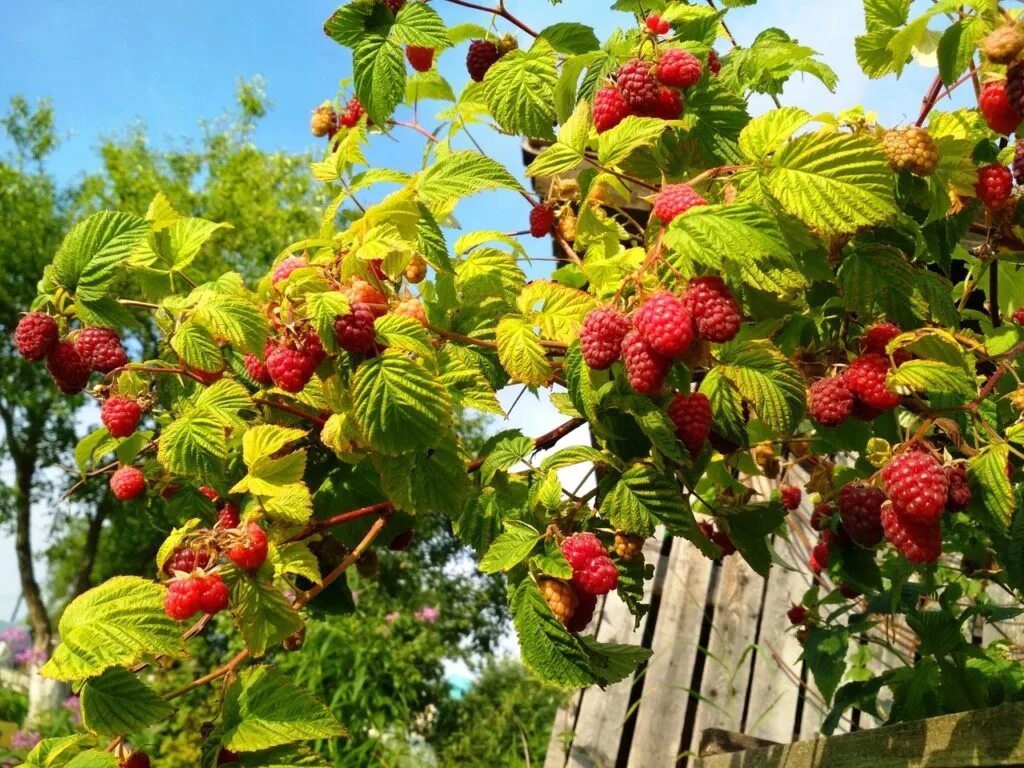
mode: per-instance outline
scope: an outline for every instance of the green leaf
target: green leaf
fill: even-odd
[[[432,360],[434,356],[434,352],[427,329],[419,322],[412,318],[389,314],[376,320],[375,325],[378,339],[388,348],[410,352],[420,357]]]
[[[225,378],[217,381],[209,387],[202,389],[196,398],[194,407],[196,412],[200,412],[219,421],[226,427],[233,427],[243,431],[247,428],[249,421],[240,415],[242,411],[250,410],[254,407],[251,398],[245,387],[235,380]]]
[[[658,451],[674,461],[683,462],[687,459],[676,433],[676,428],[664,408],[647,398],[636,395],[615,398],[614,405],[632,415],[640,429]]]
[[[591,117],[589,103],[582,100],[559,130],[557,143],[545,148],[531,163],[526,172],[531,176],[553,176],[571,170],[584,161],[591,125]]]
[[[96,749],[90,749],[74,757],[71,761],[67,763],[65,768],[119,768],[120,762],[116,756],[111,753],[104,750]]]
[[[969,16],[956,21],[945,30],[940,39],[937,51],[940,74],[944,83],[951,86],[971,65],[978,42],[992,30],[992,23],[978,16]]]
[[[516,430],[497,440],[491,448],[480,469],[481,482],[488,485],[498,471],[507,470],[524,459],[535,450],[536,446],[532,439],[523,435]]]
[[[608,466],[616,466],[618,462],[617,458],[606,454],[591,446],[581,445],[564,447],[546,457],[540,464],[541,469],[547,471],[573,466],[582,463],[591,463]]]
[[[99,677],[88,680],[83,686],[80,693],[83,725],[92,732],[107,736],[131,734],[163,721],[173,713],[173,707],[127,670],[122,668],[111,668]]]
[[[1024,590],[1024,512],[1020,511],[1024,508],[1021,502],[1021,492],[1018,490],[1016,508],[1013,513],[1003,550],[1001,560],[1005,567],[1006,580],[1008,585],[1019,592]]]
[[[572,22],[561,22],[548,26],[540,31],[539,36],[547,41],[558,52],[570,55],[585,53],[600,48],[600,42],[592,28],[583,24]]]
[[[435,448],[394,456],[383,456],[378,460],[382,487],[385,493],[398,509],[409,512],[447,511],[461,509],[467,496],[469,481],[466,472],[464,454],[449,436]]]
[[[75,295],[79,301],[94,301],[105,297],[115,280],[124,274],[124,264],[135,247],[142,243],[150,231],[150,224],[141,218],[127,213],[103,211],[89,216],[70,230],[56,252],[49,274],[57,284]]]
[[[403,46],[395,40],[376,34],[366,34],[353,48],[353,73],[357,95],[372,122],[378,125],[385,125],[404,96],[406,71]]]
[[[455,102],[456,98],[455,94],[451,86],[437,70],[431,70],[427,72],[417,72],[406,79],[404,103],[412,105],[424,100],[434,100]],[[354,190],[357,185],[351,185]]]
[[[269,549],[268,558],[274,567],[274,578],[280,578],[289,574],[299,575],[316,584],[322,583],[319,561],[306,542],[301,541],[285,543],[278,545],[271,544]]]
[[[648,464],[636,464],[620,476],[601,501],[600,512],[618,529],[647,538],[654,533],[656,523],[661,520],[677,520],[683,516],[685,509],[680,488],[674,481]]]
[[[1008,443],[996,443],[985,448],[967,461],[967,471],[971,488],[978,502],[972,504],[972,509],[978,510],[987,522],[997,530],[1006,530],[1014,511],[1014,500],[1012,487],[1006,473],[1009,450]]]
[[[529,320],[519,315],[507,315],[499,321],[496,332],[499,360],[510,376],[523,383],[532,386],[546,385],[552,378],[552,370],[538,336]]]
[[[447,344],[440,350],[439,357],[441,380],[452,396],[453,401],[467,408],[473,408],[482,412],[504,415],[504,411],[497,398],[494,390],[483,370],[483,366],[476,353],[469,349],[451,344]]]
[[[760,160],[777,150],[792,137],[794,133],[812,119],[810,113],[799,107],[784,107],[784,108],[772,110],[750,121],[740,134],[739,147],[750,161]]]
[[[414,3],[405,4],[398,12],[390,31],[390,37],[404,44],[438,49],[442,49],[450,45],[446,27],[442,19],[434,8],[424,3]]]
[[[68,736],[43,739],[31,750],[20,768],[63,768],[68,762],[85,748],[95,743],[95,738],[89,734],[76,734]]]
[[[199,218],[180,218],[167,229],[170,245],[170,251],[173,258],[173,269],[179,271],[183,270],[190,266],[200,252],[203,246],[219,229],[233,229],[232,225],[225,223],[218,223]]]
[[[163,586],[138,577],[121,576],[114,577],[76,598],[65,610],[60,620],[59,631],[62,641],[41,671],[45,676],[64,681],[82,680],[99,675],[111,667],[132,665],[148,656],[178,657],[183,651],[183,642],[178,624],[166,616],[163,610],[163,601],[166,590]]]
[[[866,27],[869,32],[879,29],[904,26],[908,19],[911,0],[864,0],[864,4]]]
[[[553,340],[568,344],[578,337],[584,318],[596,303],[593,297],[586,292],[545,280],[535,280],[525,287],[517,301],[517,308],[537,326],[545,339]]]
[[[655,143],[668,126],[667,122],[659,118],[628,116],[616,126],[600,134],[598,141],[598,159],[602,165],[614,166],[626,159],[632,152],[642,147],[647,147]]]
[[[972,399],[977,391],[973,377],[961,367],[934,360],[911,360],[890,371],[887,377],[887,386],[893,389],[904,387],[910,391],[950,396],[962,403]]]
[[[768,537],[784,522],[787,512],[778,501],[764,503],[756,503],[728,510],[723,519],[733,542],[741,555],[753,569],[767,579],[773,559]]]
[[[720,376],[727,378],[760,419],[772,429],[784,434],[791,432],[802,418],[805,406],[806,386],[799,369],[784,355],[769,342],[761,340],[731,342],[722,347],[719,354],[720,365],[713,369]]]
[[[211,294],[203,297],[194,314],[194,320],[204,326],[216,337],[226,340],[239,351],[262,355],[267,334],[267,325],[265,319],[255,304],[244,298],[219,294]]]
[[[170,340],[171,347],[188,366],[207,372],[218,372],[224,368],[224,361],[220,348],[211,332],[196,320],[190,319],[182,323],[174,333]]]
[[[599,401],[598,392],[601,383],[606,380],[607,374],[592,370],[583,359],[578,340],[567,348],[564,364],[568,392],[576,409],[592,423],[597,422]]]
[[[400,352],[388,350],[384,355],[362,363],[353,378],[353,399],[355,416],[371,448],[387,455],[393,455],[433,446],[447,435],[451,422],[451,407],[450,398],[435,374]]]
[[[222,576],[230,591],[230,604],[233,617],[245,644],[254,657],[262,657],[267,651],[303,627],[303,620],[278,588],[267,579],[245,573],[234,567],[222,569]],[[269,569],[270,565],[265,565],[263,569]]]
[[[545,38],[539,37],[528,51],[516,50],[506,54],[490,67],[483,81],[484,89],[491,114],[502,129],[510,133],[529,137],[554,138],[552,126],[555,120],[554,91],[558,75],[555,58],[555,50]]]
[[[326,706],[307,691],[298,687],[284,674],[267,666],[258,666],[245,669],[227,691],[223,707],[222,744],[231,751],[248,752],[270,748],[303,740],[320,739],[333,739],[347,735],[345,729],[334,717]]]
[[[421,199],[427,202],[441,202],[467,197],[482,191],[502,188],[522,192],[522,187],[506,168],[497,161],[475,151],[467,150],[452,153],[425,170],[419,180],[418,190]]]
[[[456,266],[456,287],[461,292],[464,303],[469,304],[497,296],[509,300],[519,294],[525,281],[525,276],[514,255],[494,248],[478,248]]]
[[[160,437],[157,460],[172,474],[179,475],[217,476],[222,470],[227,454],[227,442],[223,423],[213,415],[195,411],[182,416],[166,427]]]
[[[831,700],[846,669],[846,660],[849,644],[849,634],[842,629],[810,627],[804,645],[803,658],[813,676],[816,687],[828,704]]]
[[[544,540],[544,551],[533,558],[532,563],[543,573],[551,577],[568,580],[572,578],[573,570],[559,547],[552,538]]]
[[[615,643],[604,643],[583,635],[580,639],[587,651],[591,656],[591,664],[594,672],[598,677],[601,685],[609,685],[623,680],[634,672],[640,664],[648,660],[652,654],[651,650],[641,647]]]
[[[517,521],[508,521],[505,525],[505,531],[494,540],[479,564],[479,569],[485,573],[495,573],[501,571],[507,571],[519,564],[529,556],[541,538],[541,534],[534,528],[525,522]]]
[[[306,436],[306,432],[301,429],[266,424],[255,426],[246,431],[242,441],[243,459],[247,466],[252,466],[262,459],[269,459],[288,445]]]

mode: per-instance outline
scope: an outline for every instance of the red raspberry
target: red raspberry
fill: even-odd
[[[853,543],[848,533],[840,523],[834,531],[828,529],[821,531],[821,539],[831,547],[842,549],[850,547]]]
[[[1022,121],[1022,116],[1012,104],[1007,94],[1006,80],[987,82],[983,87],[979,99],[979,108],[987,124],[994,132],[1004,135],[1012,134]]]
[[[665,120],[674,120],[680,118],[684,105],[682,96],[676,89],[664,86],[658,88],[658,107],[653,111],[652,116]]]
[[[352,303],[348,314],[336,317],[334,325],[335,332],[339,346],[348,352],[365,354],[373,350],[376,340],[375,319],[373,313],[366,304],[358,303]]]
[[[550,233],[554,224],[554,211],[549,205],[545,204],[533,206],[529,216],[530,230],[531,235],[536,238],[540,238],[545,236]]]
[[[247,527],[243,538],[238,541],[235,545],[227,549],[226,554],[238,567],[248,571],[255,571],[265,562],[268,552],[268,544],[266,534],[259,525],[254,522],[250,522]]]
[[[941,525],[937,519],[926,522],[916,520],[899,511],[892,503],[887,503],[882,507],[881,520],[886,539],[909,561],[918,564],[935,563],[941,555],[942,543]]]
[[[406,4],[406,0],[381,0],[381,2],[389,8],[396,15],[402,7]]]
[[[258,384],[264,386],[269,386],[274,382],[265,363],[251,353],[246,353],[244,357],[244,363],[247,371],[254,381]]]
[[[275,286],[287,279],[292,273],[298,269],[309,266],[308,260],[302,256],[289,256],[279,263],[275,268],[272,275],[272,284]]]
[[[75,394],[83,390],[88,380],[90,373],[89,367],[71,342],[61,341],[50,351],[47,357],[47,367],[59,390],[65,394]]]
[[[474,82],[481,82],[490,68],[500,57],[500,53],[494,42],[480,39],[471,42],[468,50],[466,62],[467,70]]]
[[[672,358],[678,357],[686,352],[693,340],[693,321],[682,300],[670,292],[662,290],[651,295],[638,309],[633,318],[634,325],[654,351],[663,357]]]
[[[805,606],[794,604],[787,610],[787,617],[792,625],[795,626],[802,624],[806,621],[807,613]]]
[[[219,574],[213,573],[202,579],[203,589],[199,599],[199,609],[208,614],[213,615],[228,607],[229,599],[229,589],[223,582]]]
[[[326,357],[326,353],[323,347],[319,336],[316,331],[310,329],[301,334],[300,339],[300,347],[314,362],[314,367],[318,366]]]
[[[730,556],[737,551],[735,546],[730,536],[725,531],[716,528],[711,537],[712,541],[719,546],[722,552],[722,557]]]
[[[692,279],[682,300],[692,317],[700,335],[711,342],[722,343],[732,340],[738,332],[742,323],[742,312],[731,291],[720,276],[706,276]]]
[[[812,384],[809,390],[808,403],[808,410],[811,417],[824,426],[831,427],[836,427],[852,414],[854,407],[854,397],[848,388],[843,378],[839,376],[828,377]]]
[[[540,590],[546,601],[557,619],[564,625],[568,625],[572,618],[578,604],[577,594],[571,584],[555,579],[542,579],[539,584]]]
[[[118,469],[111,476],[109,483],[111,489],[117,499],[123,501],[135,499],[146,491],[145,478],[141,470],[133,466],[126,466]]]
[[[138,403],[133,399],[120,396],[116,396],[108,399],[102,403],[100,416],[102,422],[107,428],[111,436],[118,438],[125,438],[134,433],[141,418],[141,409]]]
[[[700,79],[702,72],[702,66],[700,60],[687,51],[680,49],[670,49],[663,52],[657,64],[657,78],[666,85],[684,89],[695,85]]]
[[[713,76],[717,77],[721,70],[721,61],[716,50],[712,49],[709,52],[707,62],[708,68]]]
[[[961,461],[943,467],[946,475],[948,488],[947,511],[963,511],[969,504],[972,498],[972,493],[968,481],[965,465]]]
[[[853,361],[843,376],[844,383],[853,395],[875,410],[884,411],[894,408],[900,403],[900,397],[886,386],[886,376],[892,367],[887,357],[875,353],[867,353]]]
[[[108,373],[127,364],[128,359],[121,344],[120,336],[114,329],[98,327],[88,327],[81,330],[75,338],[75,347],[81,357],[92,370],[103,373]]]
[[[1016,141],[1014,147],[1014,157],[1012,163],[1013,175],[1016,182],[1019,186],[1024,186],[1024,142]]]
[[[151,764],[150,759],[146,753],[138,751],[135,751],[120,763],[120,768],[150,768]]]
[[[668,408],[668,414],[676,428],[676,434],[686,447],[693,459],[699,454],[705,443],[710,432],[712,417],[712,410],[710,402],[706,395],[699,392],[695,392],[688,396],[683,393],[676,394]]]
[[[589,561],[597,557],[608,557],[607,550],[594,533],[582,532],[570,536],[564,539],[561,545],[562,552],[571,567],[575,570],[584,568]]]
[[[621,357],[622,342],[630,328],[629,320],[609,306],[592,310],[586,315],[580,331],[580,347],[585,362],[591,369],[605,370]]]
[[[274,346],[266,356],[266,366],[275,385],[288,392],[298,392],[302,390],[312,377],[318,363],[314,358],[305,352],[294,348],[282,346]]]
[[[352,97],[346,105],[344,112],[339,116],[339,122],[343,127],[352,128],[358,124],[365,111],[357,97]]]
[[[810,554],[809,559],[809,565],[813,573],[818,574],[828,567],[830,551],[828,541],[824,537],[815,545]]]
[[[945,512],[948,496],[948,481],[942,465],[931,455],[922,451],[911,450],[896,456],[885,465],[881,472],[886,492],[900,515],[914,521],[927,522],[936,520]]]
[[[629,385],[639,394],[654,395],[661,391],[662,385],[671,367],[671,361],[655,352],[645,340],[640,331],[634,328],[627,333],[622,342],[622,356]]]
[[[216,524],[216,528],[227,529],[233,529],[238,527],[240,523],[240,511],[238,505],[232,502],[226,502],[218,514],[218,518]]]
[[[820,502],[814,506],[810,520],[810,525],[812,529],[819,531],[825,531],[829,529],[834,515],[834,510],[831,504],[827,502]]]
[[[612,86],[604,86],[595,93],[593,101],[592,115],[595,127],[599,134],[618,125],[623,119],[629,115],[629,109],[617,88]]]
[[[886,322],[871,326],[865,332],[861,339],[861,350],[866,353],[886,354],[886,347],[891,340],[902,333],[901,329],[893,323]]]
[[[594,595],[604,595],[616,588],[618,584],[618,571],[612,559],[606,553],[604,556],[591,559],[583,569],[574,569],[572,581],[577,590]]]
[[[780,493],[781,501],[785,509],[792,511],[799,507],[802,497],[802,493],[799,487],[790,485],[780,487]]]
[[[666,35],[670,30],[670,25],[668,21],[663,19],[656,13],[651,13],[645,20],[645,25],[650,32],[656,35]]]
[[[409,45],[406,49],[406,56],[413,69],[418,72],[427,72],[432,68],[435,49],[428,47]]]
[[[208,551],[194,549],[190,547],[182,547],[175,550],[165,563],[163,571],[169,576],[178,571],[189,574],[196,570],[204,569],[210,564],[212,557]]]
[[[1013,312],[1012,318],[1014,322],[1020,325],[1024,325],[1024,307],[1020,307]]]
[[[592,621],[597,601],[597,595],[584,592],[577,591],[577,605],[570,620],[566,626],[567,630],[573,633],[577,633],[583,631]]]
[[[975,192],[978,198],[990,209],[997,209],[1003,207],[1010,198],[1013,187],[1013,179],[1010,170],[1001,164],[994,163],[979,169],[978,180],[975,186]]]
[[[198,489],[199,493],[205,496],[212,502],[216,503],[219,498],[218,492],[214,489],[208,486],[200,486]]]
[[[666,225],[675,218],[693,207],[707,204],[706,200],[701,196],[688,184],[671,184],[663,186],[660,192],[655,197],[652,214]]]
[[[881,524],[881,508],[886,499],[885,493],[877,488],[853,483],[849,483],[842,488],[838,496],[838,502],[840,517],[843,527],[852,541],[862,547],[869,548],[876,546],[882,541],[884,535]]]
[[[1024,65],[1018,62],[1008,66],[1006,74],[1006,94],[1011,106],[1017,114],[1024,115]]]
[[[658,83],[653,74],[653,66],[651,62],[639,59],[634,59],[621,66],[617,75],[616,81],[623,100],[633,113],[642,114],[651,114],[658,108]]]
[[[22,317],[18,323],[14,336],[15,345],[20,355],[25,359],[31,361],[38,361],[44,358],[55,347],[59,339],[59,330],[55,319],[46,313],[40,312],[33,312]]]
[[[200,603],[204,590],[203,581],[199,578],[188,577],[171,581],[168,585],[168,591],[164,599],[164,611],[171,618],[179,621],[188,619],[200,610]]]

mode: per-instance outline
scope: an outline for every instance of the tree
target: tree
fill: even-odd
[[[821,535],[808,563],[818,582],[791,612],[817,687],[837,716],[852,705],[874,713],[883,687],[892,695],[891,721],[1022,697],[1019,671],[1000,643],[978,650],[959,631],[965,621],[1006,615],[982,591],[992,582],[1016,599],[1023,586],[1016,455],[1024,320],[1013,258],[1020,245],[1006,135],[1022,122],[1024,33],[999,8],[936,5],[912,21],[907,7],[867,0],[860,63],[872,77],[901,72],[944,10],[962,14],[941,36],[938,74],[915,125],[885,129],[859,109],[830,117],[783,106],[752,118],[746,108],[751,94],[777,95],[788,76],[805,71],[831,86],[836,75],[811,52],[775,28],[721,57],[713,49],[726,11],[669,2],[647,19],[636,2],[617,2],[629,24],[602,44],[586,25],[568,21],[537,31],[503,5],[483,9],[525,39],[444,23],[442,3],[352,0],[327,19],[325,32],[352,52],[356,94],[340,111],[325,103],[311,124],[330,143],[312,171],[332,194],[325,215],[251,288],[238,272],[202,275],[197,259],[219,224],[182,213],[159,191],[142,214],[98,212],[73,227],[44,274],[21,352],[46,357],[62,390],[87,388],[91,366],[106,375],[93,390],[113,416],[77,446],[84,470],[107,475],[115,496],[138,513],[186,519],[160,545],[153,577],[114,576],[70,604],[61,621],[62,641],[43,672],[80,687],[86,736],[40,744],[30,761],[59,748],[84,760],[127,760],[132,740],[199,696],[211,715],[198,749],[199,764],[325,764],[303,741],[336,744],[346,728],[274,655],[299,644],[311,615],[347,600],[346,572],[439,511],[487,574],[503,572],[523,660],[541,680],[564,689],[622,681],[649,655],[644,649],[600,642],[586,633],[599,597],[615,590],[634,614],[642,614],[643,542],[660,525],[712,557],[741,556],[762,575],[773,566],[770,545],[803,493],[788,485],[759,496],[743,480],[772,469],[783,452],[813,470],[808,487],[821,497],[812,522]],[[530,235],[552,238],[564,259],[548,278],[526,282],[520,232],[476,231],[445,237],[464,198],[501,191],[522,198]],[[502,431],[476,449],[456,428],[461,407],[500,413],[495,391],[510,384],[549,390],[567,421],[541,436]],[[899,618],[916,638],[918,658],[876,676],[859,667],[842,688],[850,643],[873,629],[878,614]],[[549,143],[527,170],[551,182],[546,200],[530,192],[468,132],[480,123]],[[102,354],[78,341],[90,327],[124,324],[126,307],[145,312],[159,340],[156,357],[106,368],[95,362],[124,356],[118,340],[104,335]],[[422,168],[366,168],[365,144],[392,131],[425,144]],[[468,83],[458,95],[428,64],[468,38]],[[984,53],[979,110],[937,111],[939,95],[975,81],[974,48]],[[650,193],[652,219],[642,227],[614,203],[636,187]],[[155,662],[178,662],[197,676],[178,690],[162,691]],[[452,101],[435,127],[419,123],[417,101],[428,98]],[[597,488],[565,487],[559,469],[590,464]],[[560,441],[586,424],[594,444],[560,448]],[[371,205],[359,200],[377,184],[393,190]],[[969,252],[959,243],[973,227],[983,239]],[[340,679],[323,694],[347,697]],[[939,562],[944,555],[961,557],[959,570]]]

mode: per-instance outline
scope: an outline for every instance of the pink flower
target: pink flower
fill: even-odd
[[[46,650],[29,647],[21,650],[12,657],[15,664],[22,664],[27,666],[40,665],[46,662],[50,656]]]
[[[37,731],[15,731],[11,737],[11,746],[16,749],[30,749],[36,746],[41,740],[41,734]]]
[[[430,624],[436,623],[440,615],[440,611],[437,607],[429,606],[426,606],[415,612],[414,616],[417,620],[429,622]]]
[[[387,623],[390,624],[397,620],[401,615],[399,611],[395,611],[387,614],[384,618]]]
[[[70,712],[72,724],[76,726],[81,723],[80,700],[78,696],[74,695],[71,695],[63,701],[61,706]]]

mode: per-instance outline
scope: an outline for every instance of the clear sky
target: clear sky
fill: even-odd
[[[99,136],[116,134],[135,121],[144,123],[154,144],[176,143],[200,136],[199,121],[216,117],[232,104],[237,79],[263,75],[273,107],[254,137],[262,148],[301,151],[316,146],[308,131],[309,110],[324,99],[334,97],[339,82],[351,74],[349,53],[322,34],[322,24],[338,4],[327,0],[179,0],[169,3],[140,3],[135,0],[0,0],[0,48],[5,58],[0,70],[0,110],[12,95],[53,99],[63,143],[48,168],[61,181],[71,181],[99,164],[95,151]],[[729,13],[730,28],[741,44],[750,42],[761,28],[776,26],[824,54],[841,79],[834,95],[812,78],[794,78],[781,98],[784,104],[802,106],[813,113],[839,110],[862,102],[876,111],[884,125],[913,120],[934,70],[911,65],[901,80],[868,81],[856,65],[852,38],[864,30],[860,0],[761,0],[756,6]],[[507,0],[511,10],[539,29],[556,20],[575,20],[596,26],[600,37],[630,18],[607,10],[608,0],[567,0],[553,8],[547,0]],[[456,213],[467,229],[524,229],[528,208],[519,197],[499,194],[481,196],[463,204]],[[371,159],[408,170],[417,168],[423,145],[418,139],[397,143],[378,136]],[[0,542],[0,618],[7,618],[18,591],[10,539]],[[518,406],[513,421],[531,435],[541,432],[560,419],[548,406],[527,399]],[[516,172],[522,168],[517,140],[489,137],[485,148]],[[458,89],[465,80],[465,45],[442,56],[440,67]],[[489,23],[485,14],[433,0],[448,21]],[[526,243],[536,257],[550,255],[548,243]],[[45,519],[37,526],[37,545],[48,529]],[[766,109],[767,100],[754,102],[754,112]]]

